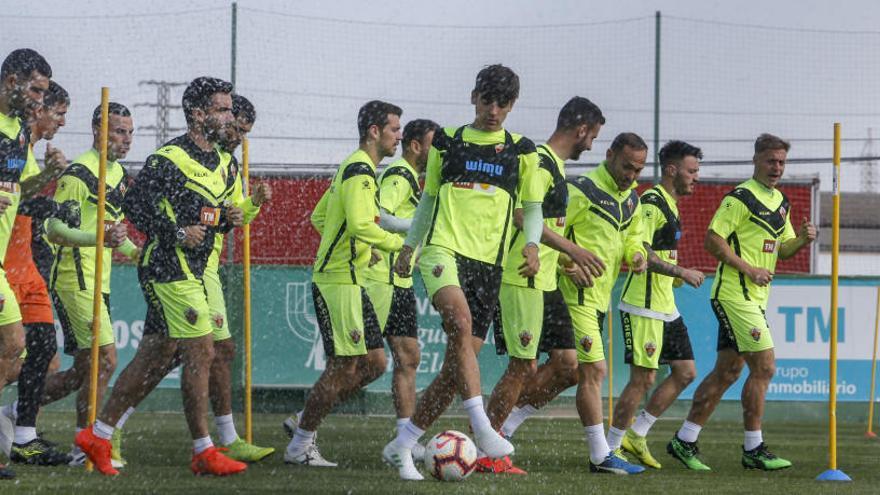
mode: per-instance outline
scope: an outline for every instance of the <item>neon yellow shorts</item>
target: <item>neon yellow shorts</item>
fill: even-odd
[[[91,349],[92,335],[93,294],[91,290],[54,290],[57,297],[56,302],[61,304],[56,309],[63,331],[65,340],[75,341],[77,350]],[[98,345],[102,347],[108,345],[115,344],[115,339],[108,307],[109,294],[102,294],[100,326],[98,338]],[[65,349],[71,352],[72,346],[65,344]]]
[[[394,285],[374,280],[365,277],[361,279],[361,284],[366,291],[371,302],[381,329],[384,333],[388,320],[392,304],[394,293]]]
[[[719,323],[718,343],[717,350],[734,349],[739,353],[750,352],[757,352],[773,348],[774,344],[765,315],[765,310],[756,303],[749,301],[733,301],[712,299],[711,304]]]
[[[536,358],[542,331],[544,311],[544,295],[543,290],[502,283],[499,297],[502,328],[505,348],[508,355],[515,358],[532,360]]]
[[[7,325],[22,320],[20,309],[14,292],[7,281],[5,269],[0,268],[0,326]]]
[[[212,269],[206,269],[203,276],[203,280],[207,297],[210,315],[210,321],[213,334],[213,341],[219,341],[226,340],[231,338],[231,334],[228,327],[227,314],[222,284],[218,272]]]
[[[641,367],[658,370],[664,338],[664,320],[637,315],[621,311],[621,320],[624,334],[625,352],[625,363]]]
[[[145,328],[154,328],[160,333],[174,339],[184,339],[199,338],[212,333],[212,327],[209,306],[205,287],[202,281],[198,279],[159,283],[154,281],[148,281],[144,284],[143,289],[148,302],[148,306]]]
[[[602,330],[606,313],[590,307],[570,303],[569,308],[575,335],[575,345],[577,353],[578,363],[591,363],[605,360]]]
[[[366,355],[368,351],[385,347],[378,320],[366,291],[360,285],[348,284],[320,284],[312,282],[312,290],[315,312],[317,318],[325,352],[329,356],[345,357]]]

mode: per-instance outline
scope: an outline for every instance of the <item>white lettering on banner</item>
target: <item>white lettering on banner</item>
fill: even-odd
[[[779,284],[773,286],[766,314],[775,346],[776,359],[827,359],[830,334],[830,287]],[[868,286],[840,286],[838,296],[838,359],[871,359],[876,299],[876,288]]]

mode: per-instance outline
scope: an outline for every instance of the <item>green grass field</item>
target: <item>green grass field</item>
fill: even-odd
[[[827,485],[813,480],[827,465],[827,441],[823,423],[779,422],[767,425],[764,436],[774,451],[794,462],[794,468],[776,473],[745,471],[739,461],[741,429],[738,423],[723,422],[711,423],[700,438],[704,461],[715,470],[710,473],[689,472],[665,453],[665,443],[679,424],[680,420],[660,420],[652,431],[648,442],[664,469],[630,477],[589,474],[582,430],[575,418],[534,419],[524,425],[515,438],[517,464],[530,472],[528,476],[491,476],[475,474],[461,484],[440,483],[430,478],[420,483],[401,483],[394,472],[380,462],[381,447],[392,437],[393,418],[335,415],[329,418],[319,432],[319,444],[324,456],[341,464],[337,469],[306,468],[284,465],[282,455],[287,439],[279,425],[285,416],[264,414],[255,416],[255,437],[261,445],[273,445],[278,452],[244,474],[228,478],[196,478],[188,470],[190,442],[182,414],[139,412],[128,422],[123,449],[129,465],[118,478],[108,479],[79,468],[15,467],[19,479],[0,483],[0,493],[202,493],[206,494],[274,492],[295,493],[450,493],[602,493],[770,493],[880,493],[880,441],[863,439],[861,426],[841,425],[839,439],[839,465],[855,480],[851,483]],[[70,442],[72,413],[46,412],[39,420],[47,438],[61,443]],[[465,418],[444,418],[428,433],[433,434],[445,427],[467,431]]]

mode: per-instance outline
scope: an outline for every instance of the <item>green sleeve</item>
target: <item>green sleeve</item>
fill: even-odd
[[[519,190],[518,195],[522,202],[535,202],[542,203],[547,190],[546,183],[538,178],[539,164],[539,156],[537,151],[532,152],[519,155],[520,163],[520,181],[518,187]]]
[[[629,228],[627,229],[624,247],[624,259],[629,263],[637,253],[641,254],[644,259],[647,260],[647,252],[644,246],[644,231],[642,213],[642,206],[640,202],[633,214],[633,218]]]
[[[56,203],[61,204],[68,201],[75,201],[78,205],[82,205],[89,198],[89,191],[84,182],[72,175],[64,175],[58,179],[54,199]]]
[[[94,247],[96,244],[96,232],[89,232],[70,227],[61,220],[57,218],[49,218],[46,223],[46,231],[49,238],[57,242],[56,243],[64,246],[81,247]]]
[[[429,150],[428,159],[426,167],[426,175],[424,192],[430,195],[437,196],[439,192],[441,176],[442,157],[439,151],[433,145]]]
[[[326,219],[326,213],[330,189],[328,188],[317,203],[310,217],[310,222],[320,235],[322,234]]]
[[[400,237],[384,230],[376,224],[378,213],[375,205],[376,187],[374,178],[365,174],[353,174],[342,182],[342,188],[343,208],[346,220],[346,227],[352,236],[366,243],[386,251],[398,251],[402,245]]]
[[[121,253],[128,258],[133,261],[137,261],[134,257],[137,252],[137,247],[130,239],[126,239],[122,245],[116,248],[116,252],[117,251]]]
[[[646,203],[641,203],[642,225],[642,241],[651,246],[655,232],[661,229],[666,223],[666,219],[661,210],[652,204]]]
[[[409,199],[412,194],[412,189],[408,181],[401,177],[397,175],[387,178],[383,177],[379,186],[379,206],[386,211],[393,215],[401,205]]]
[[[235,180],[229,199],[230,203],[237,207],[242,209],[244,213],[244,224],[250,224],[260,211],[260,207],[255,205],[251,197],[244,197],[243,190],[243,182],[241,174],[237,174]]]
[[[20,177],[20,182],[23,182],[32,177],[39,175],[42,172],[38,165],[34,154],[32,146],[28,150],[26,162]]]
[[[784,229],[782,234],[779,240],[780,244],[784,243],[797,237],[797,235],[795,230],[791,222],[790,213],[788,215],[787,213]]]
[[[736,230],[740,223],[749,217],[749,212],[744,203],[732,197],[728,196],[723,199],[722,203],[716,211],[709,225],[709,229],[719,236],[725,239]]]

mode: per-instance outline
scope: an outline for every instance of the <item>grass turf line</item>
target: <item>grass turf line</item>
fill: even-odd
[[[13,481],[0,481],[0,493],[195,493],[258,493],[262,492],[313,493],[464,493],[611,493],[615,495],[633,493],[768,493],[878,493],[880,482],[877,460],[880,456],[880,441],[864,439],[860,425],[841,425],[839,432],[839,467],[854,479],[853,483],[828,485],[813,480],[827,467],[827,426],[823,423],[776,422],[766,425],[765,438],[773,452],[794,462],[794,468],[774,473],[747,471],[740,466],[742,427],[736,422],[710,422],[700,439],[703,460],[714,469],[711,473],[690,472],[665,453],[665,445],[681,421],[658,421],[649,435],[649,446],[664,468],[633,477],[589,474],[582,428],[575,418],[533,419],[525,423],[513,441],[517,448],[516,464],[530,472],[528,476],[494,476],[474,474],[466,482],[450,486],[428,477],[423,483],[401,482],[394,471],[379,460],[382,446],[392,438],[393,418],[331,415],[319,431],[319,447],[326,458],[340,463],[337,469],[307,468],[283,464],[283,451],[288,441],[280,426],[285,415],[254,415],[255,438],[260,446],[274,446],[277,452],[262,462],[251,466],[246,474],[226,478],[194,477],[188,469],[191,445],[182,414],[138,412],[127,423],[122,451],[129,464],[118,478],[108,479],[80,468],[13,466],[19,477]],[[48,412],[41,415],[39,425],[47,438],[63,446],[72,440],[73,413]],[[465,418],[443,418],[425,436],[429,437],[444,429],[468,430]],[[240,431],[244,421],[237,414],[236,419]]]

